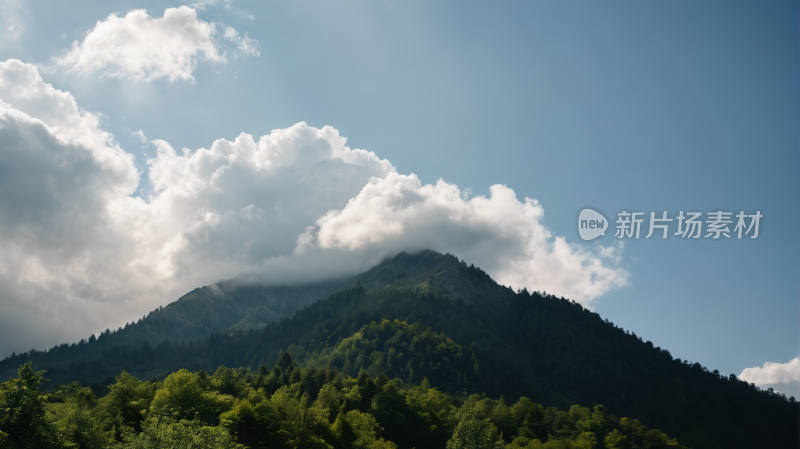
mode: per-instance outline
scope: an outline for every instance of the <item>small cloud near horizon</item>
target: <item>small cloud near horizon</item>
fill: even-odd
[[[785,394],[787,397],[792,396],[796,398],[800,398],[800,358],[795,358],[786,363],[766,362],[763,366],[759,367],[758,366],[744,369],[738,377],[756,385],[764,389],[772,388],[777,392]]]

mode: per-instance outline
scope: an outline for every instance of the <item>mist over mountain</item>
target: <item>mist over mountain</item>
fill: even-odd
[[[106,345],[121,345],[138,346],[145,342],[156,344],[165,339],[179,341],[202,337],[215,332],[231,332],[261,328],[271,322],[290,317],[298,310],[335,292],[360,282],[369,290],[404,288],[422,292],[437,290],[446,293],[455,299],[472,300],[486,298],[510,300],[515,295],[511,289],[497,285],[486,273],[451,256],[444,256],[429,249],[412,254],[401,253],[380,263],[364,273],[332,280],[309,283],[290,282],[286,285],[262,285],[260,279],[248,274],[195,289],[172,303],[154,310],[138,321],[115,330],[109,329],[95,337],[104,341]]]

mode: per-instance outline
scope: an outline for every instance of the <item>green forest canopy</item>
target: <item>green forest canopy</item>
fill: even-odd
[[[108,394],[98,400],[91,389],[76,383],[58,386],[51,394],[39,393],[43,372],[34,372],[30,361],[19,368],[19,377],[0,384],[0,448],[46,447],[51,448],[323,448],[503,448],[683,448],[659,430],[648,429],[637,420],[618,418],[599,405],[590,410],[575,404],[567,410],[541,406],[524,397],[509,405],[502,396],[495,400],[477,394],[453,396],[432,388],[426,377],[418,384],[409,384],[381,373],[375,379],[363,368],[355,378],[330,367],[298,367],[285,351],[271,371],[262,365],[257,371],[219,367],[213,375],[182,369],[167,376],[162,383],[154,379],[143,382],[123,371],[108,388]]]
[[[419,384],[425,377],[435,388],[456,398],[478,393],[516,403],[524,396],[534,402],[568,411],[573,404],[604,404],[612,413],[638,420],[649,427],[661,429],[688,446],[699,448],[795,447],[799,412],[795,399],[758,389],[753,385],[682,360],[599,317],[575,303],[561,298],[522,291],[510,302],[458,301],[435,291],[423,293],[406,290],[367,291],[358,285],[298,311],[291,320],[285,319],[254,331],[213,334],[201,339],[135,347],[109,345],[106,336],[77,347],[25,354],[3,361],[0,366],[32,360],[41,368],[47,368],[51,377],[66,385],[77,379],[89,384],[99,397],[122,369],[141,379],[165,379],[166,374],[184,368],[195,372],[212,371],[219,365],[258,370],[261,363],[271,367],[284,349],[300,367],[334,368],[353,378],[364,368],[374,379],[381,375],[409,384]]]

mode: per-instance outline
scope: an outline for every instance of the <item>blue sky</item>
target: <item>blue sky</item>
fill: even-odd
[[[226,61],[196,57],[191,81],[162,77],[147,81],[104,75],[103,69],[81,72],[58,60],[112,13],[120,17],[139,8],[155,19],[183,3],[112,1],[83,2],[80,6],[49,2],[8,2],[4,7],[5,33],[0,44],[0,61],[15,59],[34,65],[45,82],[73,96],[80,109],[101,115],[101,125],[133,160],[142,177],[131,197],[153,194],[147,159],[156,157],[158,138],[177,150],[210,148],[217,138],[232,141],[243,132],[257,137],[304,122],[318,130],[329,124],[347,139],[347,147],[369,150],[392,163],[398,174],[416,174],[423,185],[443,181],[488,197],[491,185],[504,184],[520,199],[536,198],[544,212],[541,223],[569,243],[594,251],[597,245],[580,241],[575,230],[576,213],[585,205],[596,207],[613,220],[620,210],[665,211],[760,210],[763,216],[758,240],[627,240],[619,264],[604,260],[605,265],[627,273],[627,286],[615,286],[590,301],[595,312],[680,357],[729,374],[771,362],[786,364],[798,356],[798,220],[798,74],[798,4],[786,1],[554,2],[250,2],[234,0],[194,6],[199,20],[216,26],[215,40]],[[127,321],[176,298],[165,294],[157,299],[120,298]],[[35,343],[44,347],[116,324],[106,313],[76,333],[55,333]],[[258,54],[237,51],[236,41],[222,39],[226,26],[258,42]],[[206,284],[224,277],[208,270],[163,291],[177,294],[191,282]],[[799,386],[761,371],[761,384],[797,394]],[[282,244],[261,255],[272,257],[291,254],[295,237]],[[355,190],[319,210],[342,209]],[[29,341],[19,336],[13,350],[28,349]],[[454,253],[469,260],[478,248]],[[613,232],[599,243],[614,244]],[[800,380],[800,374],[782,365],[784,370]],[[141,130],[146,140],[132,133]]]

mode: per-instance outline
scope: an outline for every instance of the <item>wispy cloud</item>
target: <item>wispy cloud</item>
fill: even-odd
[[[245,18],[249,20],[254,20],[255,18],[253,14],[233,5],[233,0],[198,0],[188,3],[188,6],[199,11],[204,11],[211,7],[221,6],[226,11]]]
[[[0,33],[0,43],[3,40],[7,40],[16,41],[21,37],[25,29],[22,17],[23,5],[20,0],[8,0],[0,3],[0,18],[2,18],[0,25],[3,29]]]
[[[260,51],[261,47],[258,41],[249,37],[246,32],[244,36],[239,35],[238,31],[231,27],[226,27],[224,35],[225,39],[231,42],[236,46],[237,50],[236,56],[242,55],[243,56],[260,56]]]
[[[232,0],[197,0],[187,5],[198,10],[206,10],[210,6],[218,5],[222,5],[226,8],[232,8]]]
[[[623,241],[618,241],[617,243],[606,246],[596,243],[598,255],[602,258],[610,260],[613,264],[618,266],[622,261],[623,257],[625,242]]]
[[[130,135],[135,137],[139,139],[143,145],[148,143],[148,139],[144,133],[141,129],[134,131],[130,129],[130,128],[126,126],[126,128]]]

